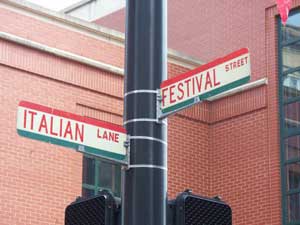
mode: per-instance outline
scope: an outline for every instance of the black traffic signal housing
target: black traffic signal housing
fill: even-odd
[[[207,198],[192,194],[191,191],[186,191],[179,194],[175,200],[169,201],[168,208],[168,220],[167,225],[232,225],[232,214],[230,206],[224,202],[219,199],[215,198]]]
[[[117,221],[119,217],[119,208],[117,203],[113,196],[110,192],[106,191],[101,191],[97,196],[85,199],[81,199],[77,200],[66,207],[65,214],[65,225],[116,225]]]

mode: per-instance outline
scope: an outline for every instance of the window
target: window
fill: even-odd
[[[284,225],[300,225],[300,10],[291,13],[285,27],[281,23],[280,18],[278,22],[279,32],[279,82],[280,119],[281,127],[281,158],[282,192],[282,200],[283,222]]]
[[[65,0],[61,1],[55,0],[57,1],[45,0],[26,0],[32,3],[43,7],[52,10],[61,12],[72,16],[77,18],[91,22],[99,19],[115,12],[125,7],[126,3],[126,0]]]
[[[93,21],[99,19],[115,12],[125,7],[126,0],[82,0],[62,10],[63,13],[85,20],[92,22]]]
[[[98,192],[104,189],[109,190],[117,197],[120,197],[121,183],[121,166],[102,161],[98,159],[88,156],[83,156],[83,175],[82,182],[83,180],[82,191],[82,197],[90,197],[98,194]]]

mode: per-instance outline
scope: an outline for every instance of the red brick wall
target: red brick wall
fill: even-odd
[[[206,102],[183,111],[169,118],[168,140],[169,146],[168,174],[169,195],[171,199],[186,188],[191,188],[196,193],[208,196],[219,195],[233,207],[234,225],[281,225],[279,150],[279,133],[278,120],[276,27],[275,20],[276,10],[272,1],[268,0],[250,4],[250,1],[243,2],[231,1],[229,5],[222,1],[201,1],[202,8],[207,9],[200,19],[204,21],[214,21],[215,26],[210,28],[208,23],[201,29],[207,32],[203,37],[206,41],[198,45],[204,60],[210,60],[241,47],[249,46],[251,55],[253,76],[252,80],[268,76],[269,85],[257,88],[210,103]],[[65,206],[81,194],[82,155],[69,149],[20,137],[16,132],[16,116],[17,106],[20,100],[25,100],[67,111],[100,119],[122,125],[123,99],[123,77],[24,47],[0,39],[0,96],[1,100],[0,139],[0,225],[35,224],[63,224]],[[75,32],[0,8],[0,30],[24,37],[35,41],[118,66],[123,66],[124,48],[106,42],[94,39]],[[186,71],[188,69],[169,63],[169,77]],[[293,1],[294,6],[300,5],[300,1]]]
[[[123,67],[124,63],[124,56],[123,51],[124,47],[115,45],[112,45],[105,41],[100,41],[95,38],[92,38],[79,32],[74,31],[52,24],[43,22],[43,21],[8,10],[0,7],[0,13],[1,17],[0,28],[1,31],[13,34],[37,42],[56,48],[67,51],[113,65]]]
[[[252,81],[265,76],[265,69],[264,65],[265,55],[265,9],[276,3],[274,0],[249,1],[233,0],[216,0],[204,1],[206,0],[194,1],[169,0],[168,9],[168,22],[169,44],[174,49],[179,50],[199,58],[205,62],[207,62],[227,54],[243,47],[249,47],[252,58],[252,68],[253,74]]]
[[[266,109],[262,109],[212,125],[210,140],[213,144],[209,145],[210,176],[211,180],[210,193],[213,195],[221,195],[223,199],[229,203],[233,210],[233,214],[234,224],[242,225],[251,224],[270,224],[270,207],[274,207],[270,204],[269,193],[272,191],[269,186],[270,179],[269,172],[268,131]],[[278,152],[273,153],[278,155]]]
[[[195,2],[189,1],[184,3],[184,6],[170,12],[176,13],[174,17],[184,13],[184,8],[190,8],[195,11],[200,9],[197,4],[201,5],[201,16],[186,23],[183,18],[181,22],[195,28],[199,23],[202,29],[195,29],[196,33],[203,32],[201,39],[193,40],[193,35],[185,37],[184,29],[188,29],[182,23],[182,30],[168,30],[172,34],[170,41],[184,46],[188,51],[201,52],[201,59],[208,61],[242,47],[249,47],[251,56],[252,81],[264,77],[268,77],[268,85],[261,87],[211,103],[207,107],[209,113],[196,116],[201,127],[206,120],[208,124],[208,150],[209,154],[208,183],[209,188],[207,193],[210,196],[219,195],[232,206],[234,224],[240,225],[259,224],[281,224],[280,156],[279,135],[278,88],[277,55],[277,35],[276,22],[277,10],[274,1],[259,1],[251,2],[231,1],[226,4],[222,1],[205,1]],[[207,191],[203,185],[202,173],[198,172],[200,193]],[[293,1],[293,7],[300,6],[300,1]],[[182,38],[190,38],[186,42],[178,41]],[[205,106],[199,108],[198,113],[204,110]],[[199,143],[207,143],[206,138]],[[194,8],[189,6],[194,3]],[[198,163],[203,163],[200,158]]]
[[[168,176],[169,198],[174,198],[178,193],[183,191],[188,188],[193,190],[196,193],[201,194],[206,196],[209,195],[209,174],[209,152],[207,151],[209,146],[209,139],[208,124],[200,123],[194,120],[181,116],[171,116],[169,120],[168,133]]]
[[[33,140],[18,136],[16,132],[16,114],[18,104],[21,100],[25,100],[70,112],[88,116],[114,123],[122,124],[123,102],[123,77],[83,65],[0,39],[0,69],[1,113],[2,111],[0,138],[1,147],[0,156],[1,160],[0,177],[0,200],[4,203],[0,205],[0,224],[6,225],[33,224],[63,224],[65,206],[81,195],[82,169],[82,155],[70,149]],[[208,151],[208,139],[207,124],[199,125],[195,118],[204,115],[204,120],[208,115],[208,104],[198,106],[171,118],[169,131],[170,143],[170,192],[172,196],[188,187],[199,193],[208,194]],[[85,42],[80,41],[81,35],[29,17],[11,12],[0,8],[1,13],[5,19],[0,22],[1,31],[10,33],[52,46],[116,65],[122,67],[123,48],[84,36]],[[170,63],[169,67],[171,76],[188,70]],[[89,48],[84,43],[94,42],[93,50],[98,49],[97,54],[93,55]],[[178,144],[178,137],[182,138],[187,132],[191,132],[188,138]],[[180,160],[185,153],[187,161]],[[58,31],[64,34],[53,37]],[[199,141],[190,145],[197,137]],[[199,174],[201,174],[201,187],[199,183]],[[200,164],[198,158],[202,160]]]
[[[82,175],[82,154],[70,149],[33,140],[18,136],[16,130],[16,120],[17,106],[21,100],[25,100],[70,112],[88,116],[122,125],[123,99],[123,77],[67,60],[0,39],[0,88],[1,110],[0,125],[0,221],[1,225],[39,224],[43,225],[64,224],[64,208],[77,197],[81,195]],[[0,24],[0,30],[23,37],[51,46],[118,66],[123,66],[123,47],[116,46],[41,21],[0,8],[1,19]]]
[[[54,145],[24,138],[17,135],[16,130],[16,114],[19,101],[24,100],[60,109],[66,111],[93,117],[122,125],[122,99],[115,97],[109,96],[85,87],[91,85],[86,77],[90,69],[82,65],[74,65],[67,61],[61,60],[61,65],[54,63],[40,55],[40,59],[48,62],[45,68],[45,77],[42,72],[36,73],[35,68],[40,67],[32,54],[27,60],[32,66],[25,70],[14,67],[12,59],[9,64],[0,64],[0,80],[1,107],[0,156],[1,160],[0,173],[0,196],[1,200],[0,211],[0,224],[6,225],[11,224],[63,224],[64,212],[66,205],[73,201],[75,197],[81,195],[82,173],[82,155],[72,150]],[[75,85],[64,77],[64,73],[58,74],[63,81],[53,79],[50,72],[68,67],[76,66],[81,67],[80,73],[71,75],[81,81],[81,85]],[[105,79],[106,73],[98,70],[98,76],[102,75],[103,81],[108,85],[116,84],[119,77],[110,75],[110,79],[114,80]],[[0,47],[2,54],[4,47],[8,47],[5,53],[14,53],[8,46],[12,43],[1,42]],[[15,53],[25,56],[29,50],[19,46],[19,51]],[[21,68],[25,65],[20,62],[16,62]]]
[[[175,198],[178,193],[183,191],[188,188],[193,190],[196,193],[204,195],[209,195],[209,166],[208,162],[209,158],[208,148],[209,144],[209,103],[203,103],[182,111],[172,116],[168,116],[168,180],[169,198]],[[168,68],[168,76],[173,77],[177,75],[189,71],[187,69],[177,65],[169,63]]]

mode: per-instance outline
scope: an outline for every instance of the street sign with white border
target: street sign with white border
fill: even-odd
[[[19,135],[29,138],[75,149],[78,151],[100,157],[107,160],[127,165],[128,161],[127,150],[124,144],[127,140],[126,130],[120,126],[95,119],[74,114],[51,108],[37,104],[25,101],[21,101],[18,106],[17,121],[17,131]]]
[[[250,56],[248,48],[243,48],[222,58],[219,58],[213,61],[188,72],[164,81],[161,83],[160,90],[161,102],[160,107],[161,113],[160,118],[186,108],[213,96],[234,88],[246,83],[250,80]]]

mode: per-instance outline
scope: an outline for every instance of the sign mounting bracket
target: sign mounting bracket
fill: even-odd
[[[169,116],[174,114],[186,108],[190,108],[189,107],[202,102],[199,96],[197,96],[193,98],[193,102],[181,108],[179,108],[170,112],[164,113],[163,113],[161,105],[162,101],[162,98],[160,93],[160,89],[157,89],[157,96],[156,107],[157,123],[162,123],[162,120]]]

